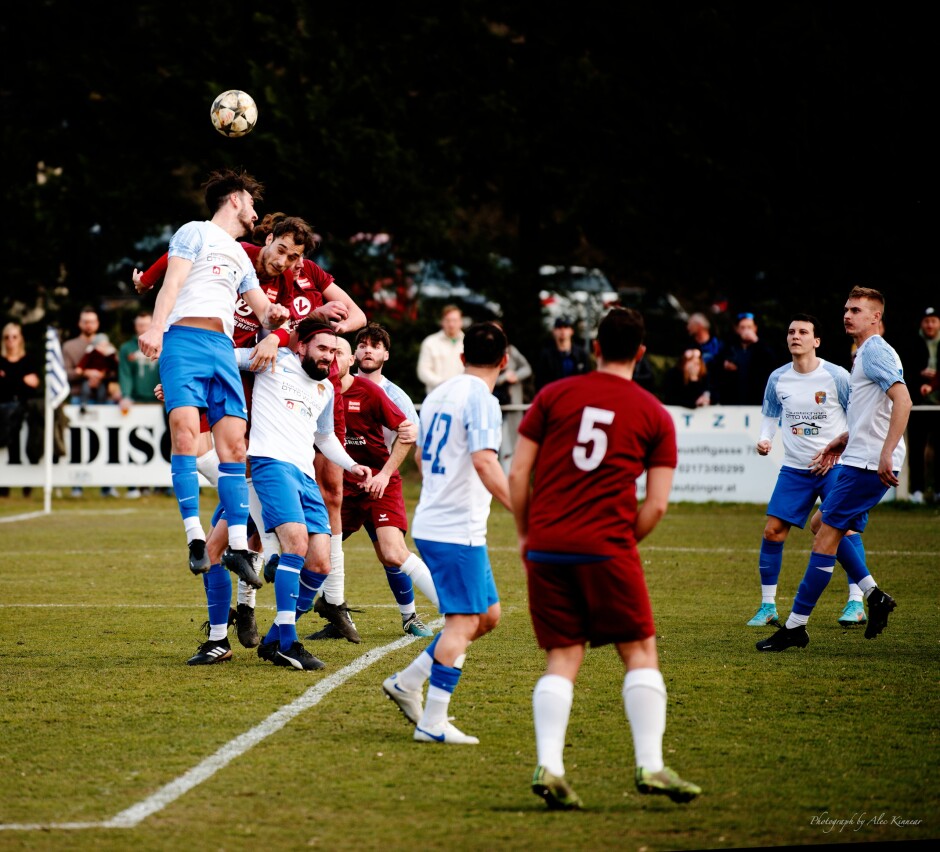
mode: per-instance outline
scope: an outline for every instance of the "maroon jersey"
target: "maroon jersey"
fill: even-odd
[[[369,380],[356,376],[352,384],[342,395],[345,409],[346,450],[357,463],[370,467],[375,474],[388,462],[389,454],[384,438],[383,427],[394,430],[407,419],[403,412],[391,401],[385,392]],[[359,492],[358,481],[345,472],[344,481],[350,490]],[[389,480],[401,479],[397,469]]]
[[[634,528],[637,510],[636,481],[649,467],[677,467],[676,433],[671,416],[654,396],[633,382],[610,374],[596,372],[552,382],[540,391],[520,424],[519,433],[541,445],[534,469],[533,494],[529,509],[527,545],[530,551],[614,555],[623,548],[635,546]]]
[[[236,347],[252,347],[256,344],[258,332],[261,328],[261,322],[243,298],[239,297],[235,305],[233,341]],[[290,295],[293,277],[291,271],[287,271],[273,278],[262,278],[259,272],[259,283],[262,291],[272,303],[278,303],[291,310]],[[241,244],[257,271],[257,258],[263,248],[251,243],[242,242]]]
[[[244,299],[239,297],[235,305],[233,339],[235,347],[253,347],[257,341],[256,336],[262,324]],[[291,310],[291,329],[295,324],[291,297],[293,282],[293,274],[289,270],[275,278],[258,278],[262,290],[272,303],[279,303]],[[149,268],[142,275],[142,280],[145,285],[153,287],[164,277],[168,264],[168,254],[165,253]],[[240,242],[257,271],[257,259],[262,247],[246,242]]]
[[[312,311],[321,306],[326,300],[323,293],[334,281],[334,277],[312,261],[305,258],[302,262],[303,269],[301,273],[294,275],[289,307],[291,311],[291,329]]]

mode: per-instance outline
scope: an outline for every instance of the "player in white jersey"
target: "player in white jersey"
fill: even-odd
[[[847,371],[818,357],[817,352],[820,343],[818,319],[801,312],[792,318],[787,333],[787,345],[793,360],[770,374],[764,394],[760,437],[756,449],[763,456],[769,454],[779,421],[782,426],[784,458],[767,510],[767,518],[760,547],[759,566],[762,603],[756,614],[747,622],[748,626],[780,626],[775,601],[785,542],[792,526],[803,528],[816,501],[824,500],[838,478],[839,466],[823,471],[811,469],[813,457],[834,437],[845,432],[849,390],[849,375]],[[867,622],[861,590],[850,579],[848,600],[838,621],[845,626]],[[860,563],[856,570],[867,574],[861,536],[851,532],[840,542],[838,555],[841,562],[852,560]],[[818,528],[818,516],[814,516],[813,532]]]
[[[236,300],[240,295],[269,329],[281,324],[290,316],[286,308],[271,303],[261,291],[255,269],[237,239],[249,231],[257,216],[253,206],[264,188],[248,173],[225,170],[212,173],[204,185],[205,202],[212,215],[211,221],[187,223],[175,233],[170,243],[167,272],[154,306],[152,326],[138,338],[141,352],[152,360],[158,358],[171,436],[171,466],[173,485],[187,536],[190,570],[204,574],[210,567],[204,530],[199,515],[199,487],[196,460],[200,431],[200,409],[206,409],[219,462],[218,492],[228,520],[229,548],[224,559],[226,566],[255,587],[261,586],[247,547],[248,492],[246,480],[246,408],[241,379],[235,361],[232,338]]]
[[[903,438],[912,404],[898,355],[878,333],[883,314],[884,296],[872,288],[854,287],[844,306],[843,322],[847,333],[853,337],[857,350],[851,374],[847,421],[848,431],[834,438],[812,458],[812,469],[822,473],[830,469],[841,459],[839,478],[821,506],[822,521],[816,534],[806,570],[785,625],[769,638],[756,644],[757,650],[779,652],[791,647],[806,647],[810,641],[805,627],[816,603],[831,578],[840,544],[850,529],[863,533],[867,524],[869,511],[879,503],[889,488],[899,485],[898,476],[904,457]],[[866,639],[876,638],[887,625],[889,614],[897,607],[894,599],[879,588],[870,574],[861,575],[855,566],[842,562],[850,578],[859,585],[868,604],[868,621],[865,632]]]
[[[296,637],[296,616],[310,609],[315,596],[330,570],[330,527],[326,509],[314,476],[314,444],[332,461],[368,485],[372,471],[352,460],[333,433],[334,389],[327,376],[336,351],[336,334],[317,318],[309,318],[299,323],[294,351],[279,349],[275,370],[256,374],[252,395],[252,429],[250,455],[253,479],[261,504],[264,528],[277,533],[281,554],[274,580],[277,616],[256,652],[260,658],[305,671],[324,667],[322,662],[305,650]],[[240,349],[238,356],[241,369],[249,369],[250,354]]]
[[[389,586],[399,606],[404,632],[419,637],[429,637],[433,634],[418,616],[415,603],[414,586],[418,587],[434,606],[438,607],[438,598],[430,572],[419,556],[408,549],[404,537],[404,530],[394,527],[383,530],[366,523],[366,530],[372,540],[377,555],[384,568]],[[370,323],[356,334],[355,357],[359,375],[378,385],[411,423],[417,424],[419,420],[416,410],[409,396],[382,373],[390,355],[391,340],[388,331],[378,323]],[[383,427],[385,443],[391,458],[393,453],[401,456],[395,466],[399,467],[411,449],[411,445],[400,445],[399,450],[393,449],[399,432]],[[400,515],[406,517],[403,496],[400,501]]]
[[[490,322],[472,325],[464,336],[464,373],[442,383],[427,396],[421,408],[418,444],[421,453],[422,489],[411,527],[414,540],[433,577],[445,624],[429,645],[408,667],[383,681],[383,690],[415,725],[414,740],[454,744],[478,744],[478,738],[464,734],[449,721],[448,708],[471,642],[494,629],[500,618],[499,600],[486,548],[487,523],[492,496],[510,510],[508,483],[498,458],[501,435],[501,411],[493,390],[500,371],[506,364],[508,343],[502,329]],[[423,682],[430,679],[426,702],[422,702]]]

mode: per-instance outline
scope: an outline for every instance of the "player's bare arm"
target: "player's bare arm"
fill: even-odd
[[[346,334],[358,330],[366,325],[367,320],[363,311],[347,293],[338,285],[334,282],[325,288],[323,292],[323,298],[326,303],[340,301],[345,305],[347,313],[346,318],[334,324],[334,329],[337,334]]]
[[[268,335],[262,340],[251,350],[250,355],[249,369],[254,372],[262,371],[269,367],[273,372],[275,368],[277,359],[277,354],[279,347],[279,341],[275,335]]]
[[[368,486],[363,486],[374,499],[380,499],[384,494],[392,475],[398,469],[412,447],[412,443],[404,442],[400,437],[395,440],[390,451],[388,460],[380,471],[374,475]]]
[[[882,483],[891,487],[895,487],[900,483],[893,469],[893,453],[904,434],[907,427],[910,413],[912,406],[912,402],[908,388],[903,382],[896,382],[887,390],[886,394],[892,403],[892,410],[887,433],[880,455],[878,473]]]
[[[635,527],[635,537],[637,544],[652,532],[666,513],[675,471],[674,468],[658,466],[647,469],[647,482],[646,497],[638,509]]]
[[[500,463],[496,451],[485,449],[474,452],[471,456],[474,467],[483,484],[494,498],[498,500],[507,510],[512,511],[512,506],[510,501],[508,481]]]
[[[528,513],[531,496],[531,477],[539,451],[539,444],[519,434],[508,479],[510,497],[520,550],[524,554],[527,549]]]
[[[168,262],[167,271],[162,288],[155,301],[151,327],[138,338],[140,350],[144,355],[152,360],[157,360],[162,349],[163,332],[181,289],[193,265],[191,261],[180,257],[171,257]]]

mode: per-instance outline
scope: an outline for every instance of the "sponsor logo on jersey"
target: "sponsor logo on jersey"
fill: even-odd
[[[351,412],[360,412],[361,408],[361,403],[357,400],[347,400],[346,403],[347,410]]]

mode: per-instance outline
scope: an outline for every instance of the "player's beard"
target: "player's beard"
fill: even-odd
[[[327,378],[329,374],[329,362],[323,361],[318,362],[315,358],[309,357],[305,357],[302,361],[302,367],[308,376],[315,381],[319,381]]]
[[[380,367],[372,361],[369,365],[365,365],[361,362],[357,360],[355,363],[358,372],[365,374],[370,374],[376,372]]]

